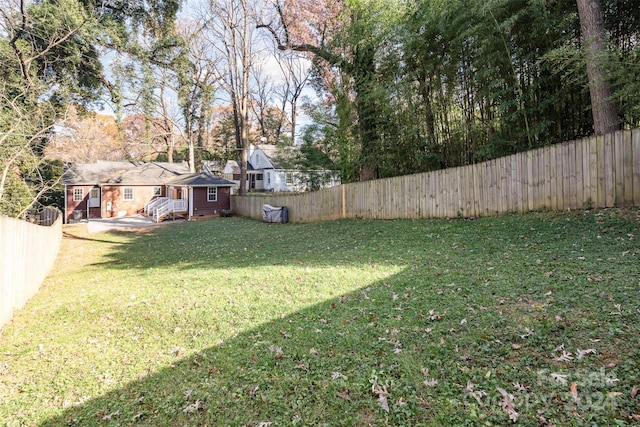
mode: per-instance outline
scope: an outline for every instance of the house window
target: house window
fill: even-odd
[[[76,201],[82,201],[84,197],[84,189],[82,188],[74,188],[73,193],[73,200]]]
[[[267,175],[267,184],[271,184],[271,174],[269,173],[265,174]]]
[[[133,187],[124,187],[123,190],[123,200],[126,201],[133,201],[134,199],[134,191]]]
[[[293,173],[289,172],[285,173],[285,181],[287,185],[292,185],[293,183]]]
[[[153,187],[153,195],[154,197],[158,197],[162,195],[162,187],[158,186],[154,186],[156,187]]]
[[[262,181],[263,179],[263,174],[256,174],[256,180],[258,180]]]
[[[217,187],[207,187],[207,201],[210,202],[216,202],[217,200]]]

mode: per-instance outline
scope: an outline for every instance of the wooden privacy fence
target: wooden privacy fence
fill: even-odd
[[[0,328],[6,324],[12,317],[14,311],[23,307],[29,299],[37,293],[44,279],[51,269],[59,251],[62,237],[62,216],[57,209],[57,217],[51,226],[42,226],[13,218],[0,217]],[[47,220],[51,219],[50,211],[46,216]]]
[[[316,192],[294,195],[233,196],[231,201],[232,209],[236,214],[258,219],[262,218],[262,205],[287,206],[291,222],[306,222],[344,218],[391,219],[408,218],[443,218],[460,216],[475,217],[533,210],[560,210],[571,209],[640,206],[640,128],[567,142],[472,165],[412,175],[348,184]]]

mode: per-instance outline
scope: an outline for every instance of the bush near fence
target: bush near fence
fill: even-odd
[[[412,175],[347,184],[316,192],[293,195],[232,196],[231,205],[234,214],[262,219],[262,204],[288,207],[290,222],[307,222],[345,218],[358,218],[377,219],[477,217],[510,212],[524,212],[534,210],[561,210],[572,209],[640,206],[640,128],[567,142],[472,165]]]
[[[57,215],[51,226],[43,226],[9,217],[0,217],[0,291],[0,328],[4,326],[12,317],[15,310],[22,308],[30,298],[36,294],[45,278],[52,268],[60,247],[62,238],[62,215],[56,209]],[[43,222],[49,222],[53,219],[50,211],[45,211]]]

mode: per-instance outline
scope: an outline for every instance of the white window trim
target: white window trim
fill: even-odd
[[[74,188],[73,193],[73,201],[77,201],[75,202],[82,201],[84,198],[84,189],[82,188]]]
[[[125,201],[131,201],[135,200],[135,196],[134,189],[133,187],[123,187],[122,200]],[[131,192],[131,197],[129,198],[127,198],[127,190],[130,190]]]
[[[158,197],[162,195],[162,187],[160,186],[154,186],[153,189],[153,195],[154,197]]]
[[[218,187],[207,187],[207,201],[210,202],[217,202]],[[213,196],[213,200],[211,200],[211,196],[212,194],[210,191],[211,189],[215,190],[213,194],[214,198]]]

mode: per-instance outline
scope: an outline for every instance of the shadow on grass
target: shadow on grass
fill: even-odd
[[[96,238],[96,236],[104,236],[100,234],[96,235],[94,234],[90,235],[85,232],[81,232],[75,231],[76,232],[63,231],[63,238],[68,239],[84,241],[96,242],[112,244],[115,243],[114,240],[110,240],[105,238]],[[117,242],[121,244],[127,244],[124,242]],[[124,235],[126,233],[119,232]],[[117,233],[116,231],[112,233]]]
[[[427,284],[435,277],[432,269],[444,260],[424,259],[432,249],[425,240],[432,239],[434,245],[443,237],[431,233],[429,223],[340,221],[331,223],[275,225],[236,218],[189,223],[129,237],[128,244],[117,244],[100,265],[106,269],[130,270],[161,269],[179,263],[180,271],[207,270],[285,265],[289,268],[387,266],[400,272],[375,283],[363,283],[361,288],[270,321],[186,358],[183,349],[175,349],[176,363],[119,389],[65,410],[62,416],[47,421],[42,425],[258,425],[262,422],[272,422],[276,425],[317,425],[326,421],[336,425],[381,425],[392,415],[393,423],[437,419],[427,395],[422,368],[435,368],[442,356],[450,357],[455,344],[439,342],[460,319],[453,318],[433,327],[438,333],[428,332],[430,309],[436,309],[433,319],[442,315],[443,298]],[[449,307],[465,307],[466,294],[454,292],[446,297]],[[389,413],[380,404],[381,396],[388,399]],[[438,228],[439,234],[448,226],[443,221]],[[116,241],[126,236],[113,234]]]
[[[186,357],[184,349],[175,349],[175,363],[118,389],[66,409],[62,415],[43,422],[44,426],[75,425],[285,425],[464,425],[468,423],[509,424],[498,389],[512,390],[516,383],[541,399],[519,408],[521,425],[540,425],[540,413],[560,424],[570,424],[574,416],[564,394],[551,383],[541,385],[540,370],[562,368],[549,362],[552,350],[576,334],[587,339],[590,326],[587,321],[570,326],[563,320],[576,295],[563,292],[574,287],[544,273],[551,268],[570,268],[558,261],[574,249],[552,239],[568,239],[575,231],[575,225],[561,223],[532,234],[542,223],[525,224],[513,218],[500,225],[482,220],[472,225],[461,222],[390,222],[350,222],[277,226],[235,218],[186,224],[136,236],[126,245],[117,245],[103,267],[129,270],[160,269],[178,262],[183,270],[240,268],[278,265],[328,267],[382,265],[396,268],[396,273],[374,283],[277,318]],[[469,383],[489,392],[489,396],[473,395]],[[537,330],[530,337],[518,338],[528,328]],[[579,297],[598,298],[595,289]],[[553,303],[547,295],[551,285],[555,291]],[[629,362],[629,368],[637,369],[637,362]],[[622,323],[621,316],[610,320]]]
[[[62,415],[44,422],[43,426],[86,425],[253,425],[270,422],[274,425],[321,425],[324,421],[336,425],[383,425],[390,415],[377,404],[379,395],[372,392],[373,377],[390,393],[389,402],[397,420],[426,421],[436,416],[430,408],[421,367],[430,366],[432,355],[424,331],[407,330],[398,316],[416,317],[418,308],[407,303],[399,310],[390,312],[387,306],[399,289],[389,284],[377,283],[369,287],[285,316],[238,335],[231,339],[185,358],[176,348],[176,363],[150,374],[119,389],[66,410]],[[394,354],[401,346],[399,339],[422,344],[420,348],[406,350],[407,357],[401,353]],[[404,398],[405,407],[393,407],[399,397]],[[396,390],[393,384],[401,384],[403,390]],[[402,281],[400,276],[390,281]]]

